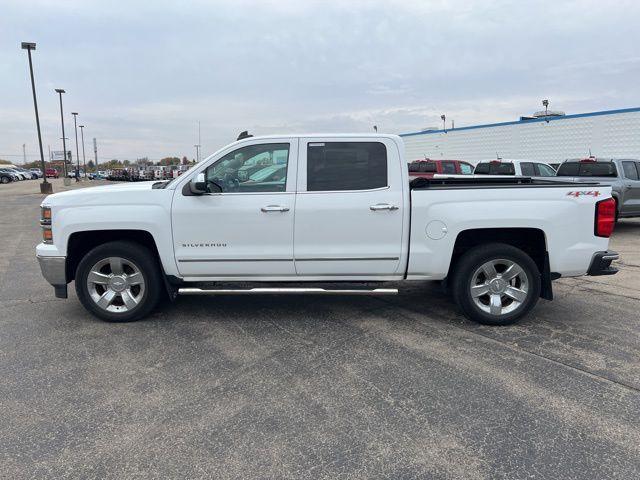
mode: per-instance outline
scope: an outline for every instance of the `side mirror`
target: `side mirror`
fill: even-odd
[[[190,192],[194,195],[201,195],[207,193],[205,177],[205,173],[200,173],[190,180],[189,185]]]
[[[209,193],[222,193],[222,187],[213,181],[206,181],[205,173],[199,173],[186,184],[184,186],[182,191],[183,195],[188,196],[198,196],[203,195]]]

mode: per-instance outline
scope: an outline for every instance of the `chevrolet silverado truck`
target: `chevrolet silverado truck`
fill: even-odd
[[[466,316],[481,323],[497,325],[513,323],[532,309],[539,298],[552,299],[552,280],[562,277],[614,274],[617,270],[610,263],[619,256],[607,248],[614,224],[615,206],[610,187],[595,184],[551,182],[520,177],[417,179],[410,183],[403,142],[397,135],[370,135],[321,135],[249,137],[228,145],[171,181],[101,186],[63,192],[46,197],[41,205],[43,241],[35,248],[44,278],[54,287],[56,297],[67,298],[67,285],[74,280],[77,297],[88,311],[106,321],[132,321],[148,316],[162,296],[253,294],[314,294],[383,295],[396,293],[403,282],[441,280]],[[277,158],[280,175],[251,175],[245,179],[235,174],[259,158]]]

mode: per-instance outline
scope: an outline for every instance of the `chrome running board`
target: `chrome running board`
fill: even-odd
[[[366,295],[370,296],[393,295],[398,294],[398,289],[379,288],[373,289],[335,289],[313,288],[261,288],[239,289],[211,289],[189,288],[178,288],[178,295],[234,295],[279,294],[321,295]]]

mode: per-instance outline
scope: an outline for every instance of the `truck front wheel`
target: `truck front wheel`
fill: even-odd
[[[116,241],[103,244],[91,250],[80,262],[76,271],[75,284],[77,295],[84,307],[100,319],[111,322],[126,322],[140,319],[149,314],[159,300],[162,287],[160,268],[152,253],[146,247],[134,242]]]
[[[493,243],[476,247],[465,253],[458,262],[454,273],[453,286],[454,298],[465,315],[470,319],[483,324],[496,325],[507,325],[515,322],[529,312],[535,305],[540,294],[541,282],[540,272],[531,257],[521,250],[506,244]]]

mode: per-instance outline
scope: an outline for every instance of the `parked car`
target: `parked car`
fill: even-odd
[[[546,163],[527,160],[509,159],[482,161],[477,164],[474,170],[474,175],[512,175],[530,177],[554,177],[556,173],[555,169]]]
[[[28,170],[33,174],[36,175],[37,178],[42,178],[43,176],[42,170],[38,168],[32,168]]]
[[[14,181],[18,181],[21,179],[12,169],[4,168],[0,168],[0,183],[6,184]]]
[[[58,178],[59,176],[59,174],[57,170],[53,168],[49,168],[45,170],[45,174],[47,178]]]
[[[553,278],[613,274],[618,271],[610,265],[619,255],[607,249],[614,224],[614,204],[610,186],[515,178],[484,178],[409,179],[404,145],[400,136],[377,134],[333,135],[248,137],[229,145],[171,181],[117,185],[74,190],[47,196],[42,204],[42,242],[35,248],[42,272],[59,298],[67,298],[67,284],[75,280],[76,296],[89,312],[106,321],[133,321],[149,314],[162,296],[276,293],[351,294],[395,294],[398,288],[379,287],[379,282],[445,280],[463,313],[475,321],[494,325],[512,323],[532,309],[539,297],[551,300]],[[243,163],[229,164],[239,153],[287,150],[281,178],[266,189],[260,181],[255,190],[247,186],[239,192],[238,182],[217,183],[221,164],[226,175],[235,176]],[[202,282],[236,282],[217,288]],[[335,285],[345,281],[361,285],[355,288]],[[247,288],[247,282],[261,282],[261,289]],[[305,282],[317,283],[311,289]]]
[[[633,159],[603,158],[590,157],[582,159],[568,160],[560,165],[557,176],[565,180],[580,182],[591,182],[595,181],[603,185],[608,185],[612,187],[612,195],[616,203],[616,218],[640,217],[640,161]]]
[[[432,178],[437,174],[466,175],[472,174],[474,170],[474,166],[470,163],[457,160],[436,160],[427,159],[423,160],[418,160],[410,162],[408,167],[410,178],[420,177],[425,178]]]
[[[30,173],[28,174],[16,167],[11,165],[4,167],[13,173],[17,176],[19,180],[24,180],[31,179],[31,175]]]

